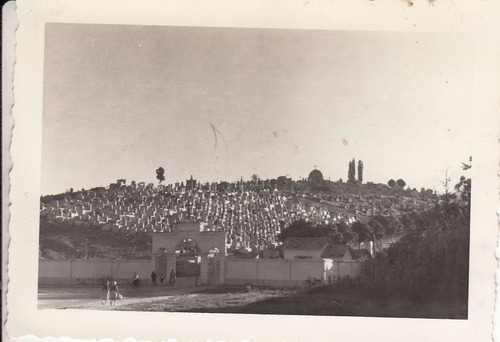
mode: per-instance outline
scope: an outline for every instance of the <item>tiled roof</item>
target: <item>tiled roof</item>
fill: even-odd
[[[328,241],[328,237],[292,237],[286,239],[283,245],[283,249],[294,250],[322,250],[325,245]]]
[[[335,258],[333,259],[339,258],[343,258],[347,251],[350,250],[350,246],[346,245],[330,245],[326,247],[325,248],[320,256],[323,258]]]
[[[369,258],[371,258],[371,255],[367,249],[352,249],[351,252],[354,259],[358,259],[366,255]]]

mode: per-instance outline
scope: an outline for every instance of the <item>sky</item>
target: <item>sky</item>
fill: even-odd
[[[263,180],[286,176],[296,179],[307,176],[316,166],[328,180],[347,179],[348,162],[353,158],[364,162],[364,181],[387,183],[389,179],[404,179],[409,187],[424,187],[442,191],[440,181],[448,168],[456,180],[461,174],[460,166],[471,154],[473,115],[470,110],[474,60],[469,56],[471,44],[458,34],[221,28],[62,24],[46,24],[44,72],[44,106],[42,134],[42,195],[59,193],[67,190],[106,186],[120,178],[156,183],[156,168],[163,166],[167,184],[193,177],[199,181],[248,180],[256,173]]]

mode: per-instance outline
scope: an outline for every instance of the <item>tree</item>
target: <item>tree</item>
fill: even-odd
[[[440,202],[424,211],[413,211],[403,215],[400,220],[406,232],[404,236],[388,248],[382,251],[374,258],[368,261],[365,269],[367,280],[370,284],[379,283],[382,288],[390,287],[392,294],[397,293],[420,300],[445,293],[467,304],[468,297],[469,271],[470,221],[470,212],[467,205],[467,201],[449,201]],[[460,199],[468,199],[470,181],[464,175],[455,188]],[[466,164],[462,167],[466,170],[471,167]],[[448,192],[449,200],[455,194]],[[445,180],[451,178],[445,175]]]
[[[378,240],[378,245],[379,251],[381,250],[382,246],[382,238],[386,235],[386,231],[385,227],[380,221],[374,220],[371,225],[371,229],[373,234],[374,245]]]
[[[391,287],[391,293],[396,293],[420,300],[434,294],[450,293],[466,303],[467,299],[469,268],[469,251],[470,219],[463,206],[457,203],[441,203],[432,208],[425,211],[413,213],[401,221],[412,221],[416,222],[416,228],[407,232],[404,236],[388,248],[381,251],[374,259],[370,260],[365,268],[367,279],[371,284],[380,283],[382,287]]]
[[[363,164],[362,160],[359,160],[358,163],[358,180],[361,185],[363,181]]]
[[[175,249],[183,255],[190,256],[198,255],[199,254],[201,250],[199,246],[196,241],[189,238],[183,238],[177,245]]]
[[[283,242],[290,237],[328,237],[332,239],[334,244],[345,244],[350,243],[356,240],[357,236],[350,227],[344,224],[324,225],[318,225],[316,226],[311,223],[304,220],[299,220],[292,223],[289,227],[284,229],[277,237]]]
[[[355,183],[356,181],[356,169],[355,160],[353,157],[352,161],[349,162],[348,177],[348,182],[351,183]]]
[[[445,203],[449,203],[451,196],[450,188],[451,176],[449,170],[450,169],[446,169],[444,178],[441,182],[444,188],[444,193],[443,198],[445,202]]]
[[[370,227],[365,223],[359,222],[361,221],[357,221],[352,224],[352,231],[356,233],[357,235],[358,248],[363,241],[364,243],[367,239],[368,241],[372,235],[372,232]]]
[[[455,189],[458,193],[459,198],[466,204],[468,209],[470,210],[471,192],[471,179],[461,175],[459,183],[455,184]],[[463,163],[462,164],[462,169],[465,171],[471,168],[472,167],[471,162],[473,157],[469,157],[469,164]]]
[[[455,187],[456,190],[459,194],[460,199],[464,201],[468,205],[470,205],[471,193],[471,179],[461,175],[459,183],[456,184]]]
[[[406,186],[406,182],[404,180],[400,179],[399,178],[396,182],[396,184],[402,188],[404,188]]]
[[[396,233],[400,230],[401,225],[398,219],[392,216],[375,215],[373,219],[374,223],[380,223],[380,224],[383,228],[383,235],[386,236],[390,236],[393,238]],[[375,235],[379,234],[381,232],[377,232],[377,229],[375,229]]]
[[[414,229],[415,227],[415,221],[406,213],[405,213],[401,216],[400,220],[402,227],[405,231],[409,231]]]
[[[165,178],[164,174],[165,170],[161,167],[159,167],[156,171],[156,177],[159,181],[160,185],[161,183],[161,182],[165,180]]]
[[[252,174],[251,178],[254,183],[257,184],[258,184],[259,176],[256,174]]]
[[[396,182],[392,179],[391,178],[388,182],[388,186],[392,188],[396,185]]]
[[[356,241],[357,241],[357,234],[347,225],[343,223],[337,223],[333,225],[333,233],[329,235],[333,240],[335,244],[345,244],[352,243]]]
[[[316,235],[321,233],[317,230],[316,230],[311,222],[307,222],[301,219],[292,223],[289,227],[284,229],[277,237],[283,242],[288,238],[293,237],[314,237],[319,235]]]

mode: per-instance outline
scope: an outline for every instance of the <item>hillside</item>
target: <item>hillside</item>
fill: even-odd
[[[205,222],[204,230],[226,231],[226,249],[234,251],[262,251],[269,248],[277,248],[280,244],[279,233],[296,221],[303,220],[315,226],[331,226],[337,224],[349,226],[356,222],[369,223],[373,215],[394,218],[391,236],[403,227],[398,222],[404,213],[424,210],[435,205],[436,198],[424,192],[419,193],[414,190],[394,190],[383,184],[350,185],[342,183],[329,183],[329,188],[314,189],[303,182],[280,183],[272,185],[272,181],[201,184],[191,178],[184,184],[157,185],[132,182],[127,185],[125,180],[120,180],[106,188],[102,187],[42,197],[40,207],[40,257],[52,259],[74,258],[133,259],[150,258],[151,233],[171,230],[174,223],[187,218]]]
[[[149,259],[151,254],[151,238],[144,234],[132,237],[127,235],[117,234],[99,229],[72,225],[70,222],[50,222],[45,219],[41,219],[40,224],[40,258],[53,259]]]

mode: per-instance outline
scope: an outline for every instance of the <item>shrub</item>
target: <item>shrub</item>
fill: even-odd
[[[469,255],[469,242],[470,228],[468,211],[466,207],[453,203],[441,205],[416,215],[415,220],[416,227],[398,241],[376,255],[376,257],[366,263],[364,274],[365,283],[370,284],[383,293],[382,289],[388,289],[392,292],[404,295],[418,301],[423,300],[437,291],[443,290],[457,293],[461,296],[467,295],[468,283]]]

